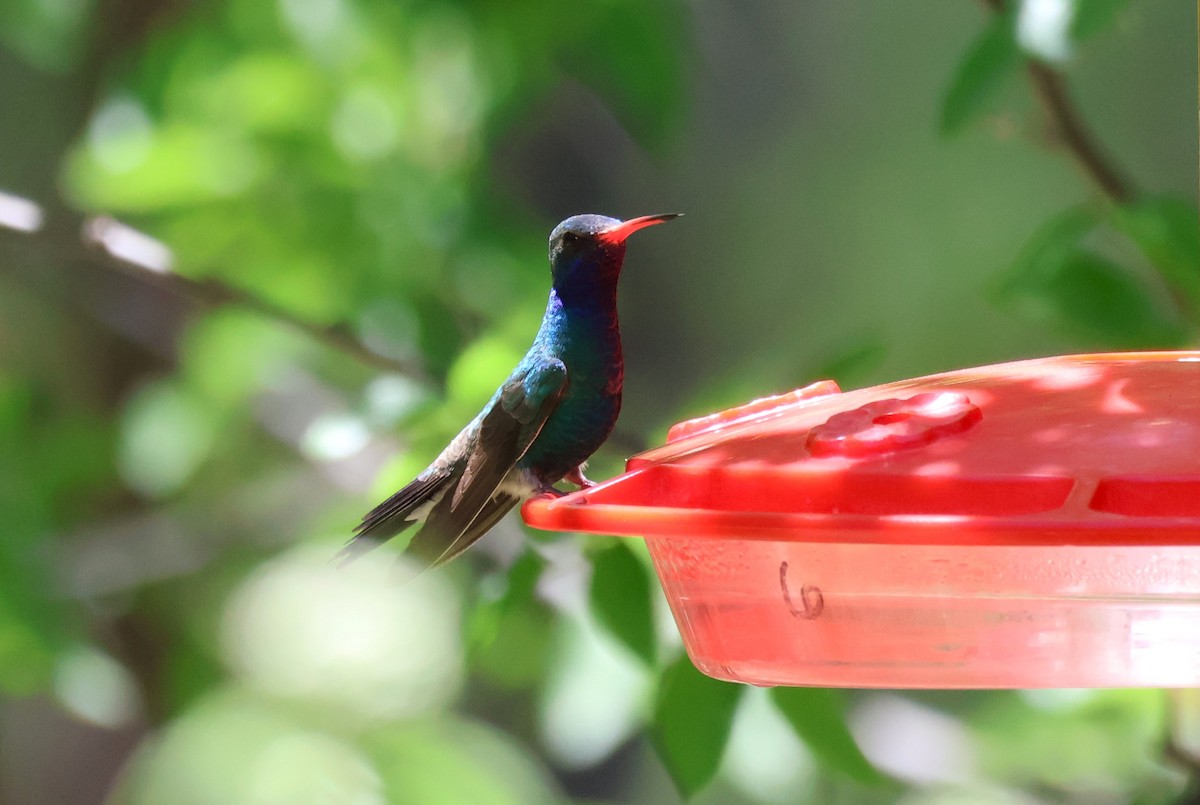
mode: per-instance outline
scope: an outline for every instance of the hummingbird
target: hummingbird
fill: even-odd
[[[545,314],[531,348],[483,409],[415,479],[366,514],[340,556],[350,558],[418,525],[405,553],[427,567],[436,567],[457,557],[487,532],[515,505],[533,495],[564,495],[554,484],[564,480],[582,489],[593,485],[583,474],[587,460],[611,434],[620,410],[624,371],[616,299],[627,239],[636,230],[677,218],[680,214],[651,215],[624,220],[588,213],[567,218],[552,230],[549,240],[551,288]]]

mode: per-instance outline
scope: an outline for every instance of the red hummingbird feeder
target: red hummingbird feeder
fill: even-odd
[[[626,474],[558,499],[533,498],[522,510],[527,523],[538,528],[644,537],[691,660],[709,676],[752,684],[908,688],[980,688],[1200,686],[1200,355],[1199,351],[1057,357],[963,370],[843,393],[830,381],[674,426],[665,445],[629,459]]]

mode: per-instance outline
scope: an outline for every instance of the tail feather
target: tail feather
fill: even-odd
[[[435,506],[422,527],[410,542],[405,555],[414,557],[427,567],[437,567],[452,560],[460,555],[485,534],[511,509],[520,501],[520,497],[500,491],[464,526],[445,516],[449,507]],[[450,500],[451,496],[446,494],[442,502]]]
[[[426,472],[418,477],[367,513],[355,530],[356,537],[369,536],[384,540],[393,536],[409,524],[401,524],[413,511],[431,500],[453,479],[454,475],[448,472]],[[393,528],[397,529],[388,533]]]
[[[426,471],[366,514],[355,530],[355,534],[334,559],[344,564],[377,547],[421,520],[426,513],[422,509],[435,505],[457,478],[454,473]]]

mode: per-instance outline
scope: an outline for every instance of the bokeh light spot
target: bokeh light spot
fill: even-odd
[[[345,413],[332,413],[317,417],[308,426],[302,439],[301,446],[305,454],[310,458],[317,461],[333,461],[347,458],[356,454],[366,446],[370,439],[370,431],[361,418]]]
[[[110,656],[92,648],[80,647],[63,654],[55,668],[53,684],[56,697],[70,713],[87,722],[111,729],[126,725],[138,715],[140,706],[137,688],[128,671]]]
[[[328,705],[343,716],[367,719],[388,719],[414,715],[441,707],[455,695],[463,678],[458,607],[445,583],[432,573],[415,577],[387,551],[375,551],[342,568],[331,562],[332,552],[326,547],[296,549],[261,566],[228,603],[223,630],[224,655],[230,666],[251,685],[273,695]]]
[[[130,487],[149,497],[162,496],[178,489],[188,480],[209,452],[215,435],[215,423],[198,401],[171,384],[156,384],[145,388],[135,396],[126,408],[118,454],[118,467],[122,477]]]
[[[95,115],[88,130],[88,141],[97,163],[105,170],[114,174],[126,173],[139,166],[147,157],[153,141],[153,126],[142,105],[131,96],[119,95],[105,103]]]
[[[396,146],[400,131],[398,117],[387,96],[379,89],[367,86],[357,86],[351,90],[335,111],[331,123],[332,140],[344,157],[351,161],[367,161],[377,159],[390,153]]]

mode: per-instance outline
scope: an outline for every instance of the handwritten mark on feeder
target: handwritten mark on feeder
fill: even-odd
[[[792,599],[787,582],[788,561],[783,561],[780,566],[780,584],[785,603],[793,616],[809,620],[815,619],[821,615],[825,606],[822,592],[816,585],[806,584],[801,587],[800,594],[801,607],[797,607]]]

